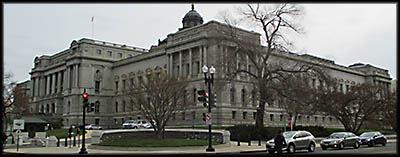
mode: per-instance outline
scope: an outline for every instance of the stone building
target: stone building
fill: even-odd
[[[169,125],[190,126],[196,126],[205,125],[201,115],[208,110],[196,99],[196,90],[205,89],[204,76],[201,72],[202,65],[216,65],[223,54],[232,51],[227,44],[215,44],[216,38],[224,34],[224,30],[227,25],[214,21],[204,23],[200,14],[196,12],[193,5],[191,10],[185,15],[182,21],[183,27],[176,32],[170,34],[156,45],[151,46],[150,50],[113,43],[84,38],[70,43],[70,48],[51,56],[44,56],[36,57],[34,61],[35,65],[30,73],[32,84],[32,111],[62,118],[64,126],[77,125],[82,123],[82,94],[85,90],[89,95],[89,102],[95,104],[95,111],[87,114],[86,119],[87,123],[99,124],[105,128],[119,128],[126,119],[146,119],[134,110],[130,102],[122,93],[132,81],[140,81],[154,73],[164,72],[182,77],[187,77],[190,81],[188,93],[194,96],[194,105],[176,115],[170,120]],[[245,76],[237,76],[237,81],[226,83],[225,69],[217,69],[214,90],[217,95],[217,107],[212,109],[214,126],[223,126],[239,124],[255,124],[257,103],[254,97],[247,98],[255,93],[252,86],[248,82],[250,78]],[[300,62],[316,64],[323,67],[340,82],[340,89],[345,92],[352,85],[366,82],[382,84],[389,87],[391,79],[387,70],[375,67],[371,65],[358,63],[348,67],[336,64],[332,61],[309,55],[303,55],[287,52],[277,52],[272,55],[276,60],[288,62]],[[264,120],[265,126],[282,126],[286,125],[287,114],[279,102],[266,105]],[[343,127],[334,117],[318,115],[299,115],[296,125],[316,125],[330,127]],[[235,28],[242,40],[252,42],[260,46],[260,34],[244,30],[239,28]],[[244,68],[251,69],[251,65],[245,59],[239,66]],[[321,83],[316,77],[312,84],[317,85]]]

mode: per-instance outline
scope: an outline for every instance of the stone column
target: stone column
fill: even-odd
[[[64,80],[67,89],[70,89],[71,85],[70,86],[71,79],[70,81],[71,76],[70,78],[71,70],[70,66],[67,66],[66,74],[64,75],[65,77],[65,82]]]
[[[61,79],[62,75],[62,72],[64,71],[61,71],[57,73],[58,77],[57,76],[58,81],[57,79],[58,84],[57,85],[58,93],[62,93],[61,88],[62,84],[61,83],[62,77]]]
[[[42,82],[41,84],[42,79],[41,81],[41,76],[38,76],[37,79],[37,85],[38,83],[37,87],[38,91],[37,89],[37,96],[41,96],[42,94],[41,95],[42,89],[41,91],[41,86]]]
[[[204,53],[203,51],[204,55],[204,64],[208,66],[209,66],[211,65],[207,65],[207,47],[205,46],[203,47]]]
[[[199,65],[198,69],[199,67],[198,71],[199,69],[198,77],[200,77],[202,72],[201,67],[202,69],[203,63],[203,51],[202,47],[204,46],[200,46],[199,49]]]
[[[32,98],[35,97],[35,93],[37,85],[36,87],[36,78],[34,77],[30,78],[32,79],[32,88],[31,86],[32,92],[31,91]]]
[[[47,86],[46,91],[46,95],[50,95],[50,81],[51,75],[47,75],[46,78],[47,78],[46,82]]]
[[[182,65],[182,51],[179,51],[179,72],[178,76],[182,76],[182,68],[183,70]]]
[[[189,78],[191,78],[192,72],[192,50],[193,49],[189,48]]]
[[[56,93],[55,88],[56,90],[56,78],[57,72],[51,75],[53,77],[52,82],[52,95],[54,93],[55,94]],[[58,91],[58,88],[57,89]]]
[[[74,73],[75,71],[75,76],[74,81],[75,79],[74,83],[74,87],[76,87],[77,88],[79,84],[78,81],[79,83],[79,64],[75,64],[74,66],[75,66],[74,70],[75,69]]]
[[[172,75],[173,75],[173,54],[171,54],[173,53],[169,54],[169,66],[168,64],[169,70],[169,74]]]

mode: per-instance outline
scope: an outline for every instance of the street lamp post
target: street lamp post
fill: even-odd
[[[213,84],[214,80],[214,76],[215,70],[214,66],[211,66],[209,70],[208,69],[208,68],[205,64],[202,68],[202,72],[204,73],[204,77],[206,85],[208,85],[208,89],[209,95],[212,95],[211,88],[211,84]],[[209,127],[209,144],[207,149],[205,150],[208,152],[214,152],[215,150],[212,146],[212,136],[211,131],[212,123],[210,123],[208,127]],[[208,113],[211,114],[211,99],[208,99]],[[207,73],[209,72],[211,75],[211,77],[207,77]]]

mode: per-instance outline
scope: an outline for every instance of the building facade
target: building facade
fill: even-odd
[[[34,59],[35,64],[30,73],[31,79],[32,111],[61,118],[65,127],[82,124],[82,94],[85,90],[89,95],[89,103],[95,103],[95,111],[86,114],[86,122],[100,125],[106,128],[119,128],[126,119],[146,119],[135,110],[127,97],[122,94],[132,81],[141,81],[149,75],[162,72],[188,78],[190,83],[187,93],[193,95],[193,105],[173,116],[168,125],[173,126],[198,126],[205,125],[201,115],[208,110],[196,99],[196,91],[200,89],[206,89],[204,82],[204,76],[201,72],[201,67],[205,65],[209,66],[217,64],[225,54],[233,50],[226,44],[216,44],[215,40],[226,32],[220,30],[226,29],[227,25],[214,21],[210,21],[204,24],[200,14],[196,12],[193,5],[191,10],[185,15],[182,21],[183,27],[176,32],[170,34],[156,45],[151,46],[149,50],[130,46],[84,38],[71,43],[68,49],[51,56],[41,56]],[[254,124],[256,115],[258,103],[254,98],[254,87],[249,82],[250,78],[245,76],[236,76],[236,81],[228,82],[225,73],[227,69],[217,68],[213,90],[217,95],[217,107],[212,109],[214,126],[226,126],[240,124]],[[273,60],[288,62],[300,62],[313,64],[323,67],[340,82],[340,88],[344,93],[350,86],[366,82],[385,85],[390,88],[391,80],[388,71],[371,65],[358,63],[348,67],[336,64],[332,61],[309,55],[302,55],[286,52],[276,52],[271,56]],[[265,126],[283,126],[287,124],[287,114],[279,101],[266,105],[264,120]],[[313,115],[298,115],[296,125],[316,125],[328,127],[343,127],[338,120],[331,116]],[[235,28],[243,41],[251,41],[262,47],[260,43],[260,34],[244,30],[239,28]],[[252,68],[247,59],[245,58],[237,65],[248,70]],[[323,82],[315,78],[312,84],[317,85]]]

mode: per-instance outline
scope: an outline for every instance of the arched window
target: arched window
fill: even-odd
[[[52,113],[56,113],[56,105],[53,103],[51,107],[51,111]]]
[[[235,90],[236,89],[232,88],[231,87],[230,94],[231,105],[234,105],[235,103]]]
[[[122,109],[124,113],[126,110],[126,103],[124,99],[123,104],[123,108]]]
[[[197,94],[197,90],[198,89],[194,88],[193,93],[193,100],[195,106],[196,104]]]
[[[46,106],[46,113],[49,113],[50,111],[50,105],[48,103]]]
[[[242,98],[242,106],[247,106],[246,103],[246,93],[245,89],[242,89],[241,93],[242,92],[241,96]]]
[[[68,115],[71,111],[71,103],[72,102],[68,101],[67,112]]]

